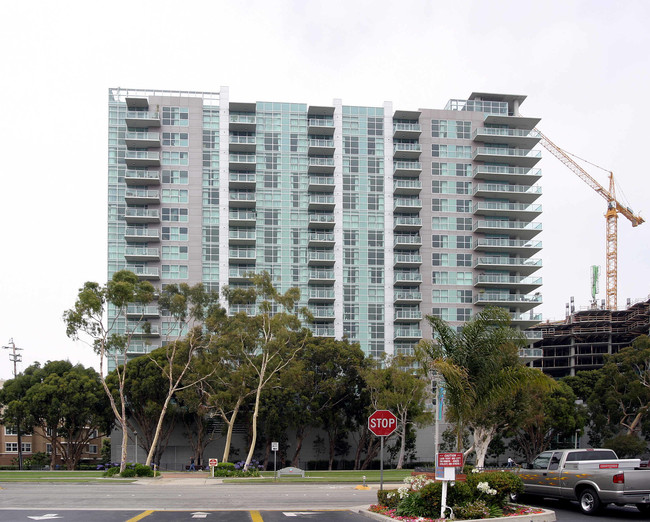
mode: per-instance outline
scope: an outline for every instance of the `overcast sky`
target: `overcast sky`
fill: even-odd
[[[650,103],[650,1],[445,1],[428,0],[223,1],[140,1],[82,2],[37,0],[4,4],[0,28],[2,116],[0,120],[1,179],[0,198],[0,343],[5,347],[11,337],[23,351],[19,372],[32,362],[62,359],[98,366],[92,350],[67,338],[61,318],[85,280],[106,280],[107,88],[116,87],[214,91],[227,84],[232,101],[291,101],[325,105],[340,97],[343,103],[380,106],[388,99],[398,109],[443,108],[449,98],[467,98],[473,90],[527,95],[521,113],[542,118],[540,129],[560,147],[613,171],[621,188],[618,193],[637,212],[650,219],[650,176],[644,154]],[[577,307],[587,306],[590,299],[589,266],[605,266],[605,200],[547,152],[540,165],[543,170],[543,307],[544,319],[562,319],[569,296],[575,296]],[[619,308],[629,298],[644,298],[650,293],[650,223],[634,228],[622,215],[619,221]],[[0,351],[0,379],[12,376],[8,350]],[[590,167],[589,172],[606,186],[606,173]]]

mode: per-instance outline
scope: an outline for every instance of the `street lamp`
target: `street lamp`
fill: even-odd
[[[138,450],[138,445],[137,440],[138,434],[136,430],[133,431],[133,432],[135,439],[135,457],[134,457],[136,465],[138,462],[138,458],[137,454]]]

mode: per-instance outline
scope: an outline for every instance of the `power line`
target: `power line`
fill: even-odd
[[[17,376],[17,363],[22,361],[22,354],[16,352],[24,349],[18,348],[15,344],[13,338],[11,338],[8,343],[8,346],[4,346],[1,348],[12,350],[12,353],[9,354],[9,358],[13,363],[13,373],[15,379]]]

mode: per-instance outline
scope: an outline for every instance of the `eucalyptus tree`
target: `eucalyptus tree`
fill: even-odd
[[[475,450],[478,466],[483,466],[490,442],[498,432],[513,429],[523,420],[522,398],[532,383],[547,389],[553,389],[556,383],[537,369],[527,367],[519,357],[519,350],[527,344],[523,333],[511,327],[508,312],[498,308],[486,308],[467,323],[458,331],[437,316],[426,316],[433,332],[433,339],[421,342],[417,348],[418,358],[424,370],[441,374],[445,381],[447,411],[449,420],[457,426],[459,434],[465,428],[469,429],[473,437],[472,446],[464,451],[466,455]]]
[[[79,291],[73,307],[64,313],[63,318],[66,325],[66,334],[72,339],[81,340],[93,348],[100,360],[99,378],[110,403],[117,425],[122,431],[120,470],[124,471],[126,464],[128,439],[126,401],[124,392],[125,370],[130,359],[132,342],[138,331],[151,332],[151,325],[145,318],[145,307],[155,299],[155,289],[148,281],[140,281],[135,274],[126,269],[115,273],[110,281],[103,286],[95,282],[86,282]],[[113,360],[117,383],[117,402],[104,376],[104,361],[109,358]],[[131,312],[127,322],[127,311]],[[109,307],[112,313],[108,315]]]

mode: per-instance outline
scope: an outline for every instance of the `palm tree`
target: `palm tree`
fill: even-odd
[[[508,312],[498,308],[486,308],[457,331],[440,318],[433,316],[426,316],[433,330],[433,340],[423,341],[418,345],[417,354],[422,367],[429,372],[436,372],[444,378],[447,417],[456,427],[460,442],[464,430],[468,429],[473,437],[472,445],[464,451],[466,456],[474,450],[478,467],[483,467],[489,444],[497,433],[514,427],[520,422],[524,409],[520,407],[523,398],[527,391],[539,387],[552,390],[556,383],[539,370],[527,367],[519,357],[519,350],[528,344],[522,332],[511,327]]]

